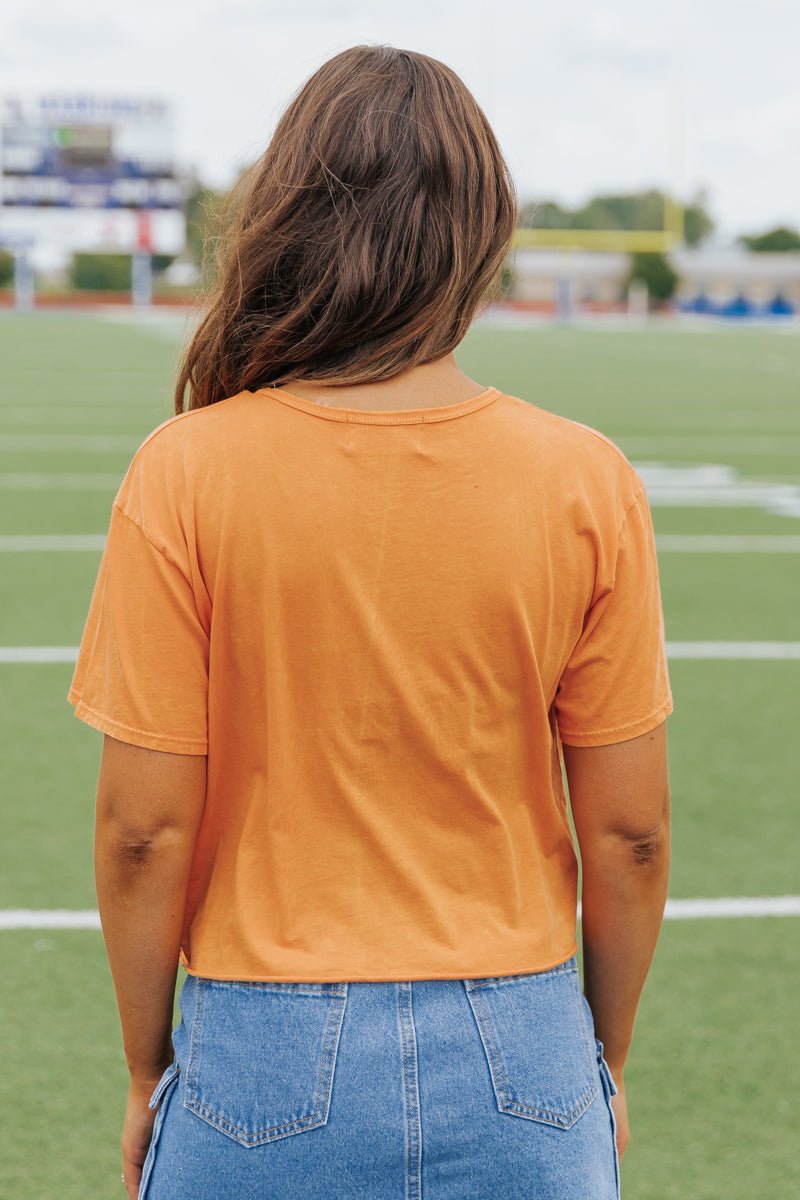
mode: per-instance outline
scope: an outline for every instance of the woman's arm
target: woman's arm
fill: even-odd
[[[605,1056],[621,1094],[616,1107],[623,1120],[621,1154],[627,1143],[627,1115],[625,1111],[623,1072],[631,1042],[637,1008],[659,935],[667,893],[670,850],[666,726],[664,722],[654,730],[626,742],[599,747],[563,747],[573,817],[578,838],[582,865],[582,929],[585,993],[593,1013],[597,1036],[603,1042]]]
[[[95,879],[101,922],[120,1016],[123,1045],[131,1080],[123,1140],[123,1173],[129,1187],[137,1188],[155,1116],[146,1106],[154,1086],[172,1058],[171,1036],[176,978],[187,883],[199,823],[205,801],[207,770],[206,756],[161,752],[125,743],[106,735],[98,782],[95,835]]]

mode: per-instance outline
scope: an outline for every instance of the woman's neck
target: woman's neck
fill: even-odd
[[[442,359],[415,367],[389,380],[350,385],[327,384],[316,381],[291,380],[283,387],[277,389],[326,406],[371,411],[397,411],[450,405],[470,398],[485,390],[484,386],[460,371],[452,354]]]

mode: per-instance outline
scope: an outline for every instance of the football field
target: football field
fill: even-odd
[[[673,819],[672,901],[642,1003],[626,1077],[633,1132],[621,1180],[623,1200],[795,1200],[799,1194],[796,1003],[800,946],[798,699],[800,678],[800,330],[720,326],[621,328],[593,326],[516,328],[478,322],[456,354],[462,369],[477,380],[594,427],[614,439],[646,479],[656,532],[675,711],[668,721]],[[0,1198],[11,1200],[106,1200],[122,1193],[117,1154],[127,1084],[110,976],[96,923],[92,859],[93,806],[102,735],[76,720],[65,698],[115,492],[137,446],[172,411],[172,392],[184,318],[149,322],[51,313],[4,314],[0,316],[0,950],[4,970],[0,995]],[[74,913],[76,928],[56,927]]]

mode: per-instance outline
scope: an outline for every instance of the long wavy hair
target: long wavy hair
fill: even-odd
[[[303,379],[343,385],[388,380],[415,366],[442,358],[459,344],[480,307],[494,297],[517,219],[517,198],[513,180],[485,114],[456,72],[435,58],[385,45],[356,45],[330,58],[302,85],[283,112],[266,150],[233,185],[220,210],[221,231],[212,256],[214,275],[195,330],[182,353],[175,394],[175,412],[209,405],[233,394]]]

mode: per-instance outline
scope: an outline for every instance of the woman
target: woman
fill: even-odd
[[[325,63],[290,102],[264,155],[235,190],[213,292],[179,370],[175,413],[141,443],[119,488],[69,695],[77,716],[105,733],[97,800],[95,880],[131,1079],[122,1138],[123,1182],[138,1200],[237,1200],[241,1197],[607,1200],[619,1194],[619,1160],[629,1140],[623,1075],[636,1010],[662,919],[668,868],[668,789],[664,720],[672,708],[652,525],[642,479],[605,436],[463,374],[452,355],[497,277],[515,227],[515,192],[490,126],[458,76],[434,58],[385,46],[354,46]],[[577,864],[562,781],[563,759],[582,862],[584,988],[576,963]],[[178,1027],[172,1021],[178,961],[186,968]]]

